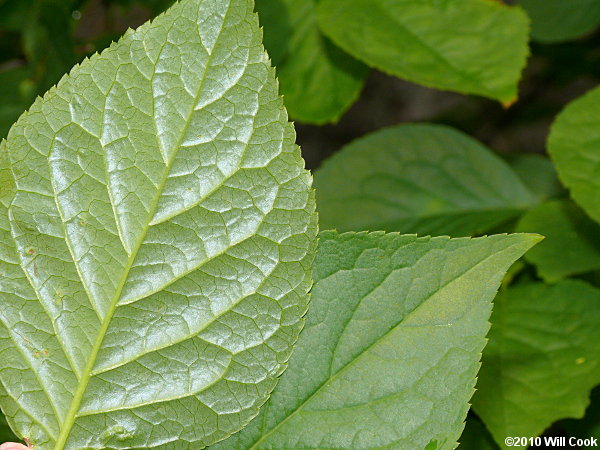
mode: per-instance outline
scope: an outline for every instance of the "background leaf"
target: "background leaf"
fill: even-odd
[[[321,0],[318,7],[319,24],[324,33],[347,52],[371,66],[393,75],[430,87],[480,95],[509,103],[517,99],[517,85],[528,54],[528,18],[519,8],[506,6],[500,2],[485,0],[448,0],[443,2],[427,0],[344,0]]]
[[[591,389],[600,382],[600,367],[597,357],[600,351],[600,291],[581,281],[565,280],[553,286],[536,283],[518,285],[501,292],[495,302],[489,341],[484,353],[473,403],[474,408],[501,447],[508,448],[504,443],[506,436],[519,436],[534,437],[539,435],[556,420],[568,417],[582,417],[588,403]]]
[[[567,200],[554,200],[540,205],[529,211],[522,217],[517,227],[518,232],[537,232],[545,236],[545,240],[538,246],[526,255],[527,261],[536,266],[540,277],[549,282],[555,282],[568,276],[580,274],[600,269],[600,226],[591,220],[587,215],[571,202]]]
[[[330,122],[336,122],[357,98],[362,88],[368,68],[332,44],[317,28],[316,17],[316,0],[257,0],[256,7],[264,27],[265,45],[277,69],[277,73],[286,106],[292,118],[307,123],[322,124]]]
[[[536,202],[534,197],[507,164],[472,138],[445,126],[420,124],[398,126],[378,131],[355,141],[325,162],[315,174],[321,229],[354,230],[383,230],[422,234],[463,236],[484,232],[516,215]]]
[[[22,113],[26,109],[28,108],[33,100],[35,91],[30,79],[31,75],[31,70],[26,67],[17,67],[0,71],[0,139],[7,135],[9,129]]]
[[[600,114],[600,88],[596,88],[585,95],[569,104],[558,117],[553,125],[548,142],[548,150],[554,162],[562,182],[570,189],[573,198],[595,221],[600,222],[600,179],[597,175],[598,160],[600,153],[600,147],[598,143],[600,139],[600,130],[598,126]]]
[[[519,154],[509,159],[509,164],[522,181],[537,198],[541,201],[562,195],[564,191],[551,160],[545,156],[537,154]]]
[[[0,414],[0,442],[8,442],[12,441],[13,442],[17,440],[17,438],[13,433],[9,427],[3,414]]]
[[[600,436],[600,387],[596,387],[592,392],[590,397],[591,402],[586,411],[585,417],[581,420],[566,420],[560,423],[562,426],[570,432],[572,436],[576,436],[583,439],[591,437],[596,437]],[[597,448],[597,446],[590,445],[582,447],[587,450]]]
[[[577,38],[591,31],[600,24],[600,1],[596,0],[518,0],[532,20],[531,36],[537,41],[549,43],[565,41]]]
[[[304,321],[316,235],[316,218],[310,177],[303,163],[263,47],[252,0],[184,1],[79,66],[19,119],[1,146],[0,271],[0,300],[1,405],[11,425],[40,449],[87,448],[201,448],[242,428],[256,413],[277,382]]]
[[[326,232],[321,234],[315,267],[313,297],[305,329],[301,335],[287,370],[261,414],[246,428],[213,448],[218,449],[324,449],[398,448],[403,449],[453,449],[462,431],[479,365],[480,353],[484,346],[492,300],[505,272],[538,238],[530,235],[495,236],[475,239],[419,238],[395,234]]]
[[[465,428],[459,440],[460,444],[458,448],[461,450],[497,450],[498,448],[493,439],[485,427],[485,426],[477,417],[470,413],[466,421]]]

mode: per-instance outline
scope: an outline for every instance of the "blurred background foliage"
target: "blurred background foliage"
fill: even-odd
[[[532,28],[539,40],[531,43],[531,55],[519,88],[519,101],[507,109],[494,100],[436,90],[410,83],[367,67],[342,51],[318,31],[313,14],[315,0],[257,0],[257,6],[265,32],[265,44],[278,72],[291,117],[298,125],[298,142],[302,146],[309,168],[317,168],[321,161],[350,141],[382,127],[404,122],[432,121],[456,127],[505,155],[516,153],[543,153],[549,126],[563,106],[597,84],[600,78],[600,34],[592,30],[600,19],[600,1],[522,0],[534,19]],[[109,45],[129,27],[134,28],[169,7],[173,0],[0,0],[0,136],[5,137],[11,125],[28,106],[61,78],[76,63]],[[566,28],[553,26],[554,33],[548,31],[548,16],[556,20],[562,17],[572,18],[566,24],[575,31],[555,32]]]
[[[539,246],[515,267],[507,283],[542,281],[550,284],[571,275],[600,288],[600,246],[598,226],[571,202],[557,180],[552,163],[545,157],[546,141],[552,122],[565,105],[599,84],[600,74],[600,0],[533,0],[505,1],[511,4],[520,3],[532,20],[530,54],[520,82],[518,100],[502,104],[497,100],[432,89],[383,73],[354,58],[332,42],[319,28],[316,10],[319,0],[255,0],[265,35],[265,45],[277,70],[282,92],[291,117],[296,123],[299,142],[309,169],[318,169],[325,160],[353,141],[381,128],[408,122],[433,122],[454,127],[492,149],[500,158],[485,157],[491,172],[514,170],[520,181],[503,178],[505,192],[514,192],[522,182],[536,198],[524,198],[516,214],[524,214],[522,218],[512,215],[491,221],[485,232],[537,231],[547,235],[545,246]],[[169,7],[173,0],[0,0],[0,138],[6,137],[10,127],[38,96],[43,94],[77,63],[108,46],[130,28],[135,28]],[[547,431],[547,436],[598,436],[600,420],[600,391],[596,388],[586,417],[581,420],[565,420],[554,423]],[[498,448],[477,416],[471,411],[461,448],[473,449]],[[404,144],[403,151],[416,153],[428,151],[418,139]],[[9,439],[10,434],[0,414],[0,442]],[[460,134],[453,137],[465,147],[478,145]],[[431,228],[438,234],[452,233],[450,229]],[[330,183],[331,200],[339,189]],[[417,222],[404,221],[402,226],[418,226]],[[579,250],[565,254],[567,245]],[[530,207],[548,199],[553,200],[535,208]],[[382,134],[368,139],[382,139]],[[446,227],[445,221],[435,226]],[[390,130],[390,141],[395,138]]]

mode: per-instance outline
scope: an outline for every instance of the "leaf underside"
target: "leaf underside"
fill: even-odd
[[[316,216],[310,176],[306,171],[277,88],[277,83],[261,43],[261,34],[251,0],[183,0],[156,20],[126,34],[116,45],[80,64],[21,118],[1,146],[0,191],[0,296],[0,404],[14,430],[41,449],[108,448],[200,448],[224,438],[243,427],[259,411],[284,368],[304,321],[316,235]]]
[[[210,449],[275,449],[454,449],[463,428],[488,327],[491,303],[506,269],[539,239],[530,235],[504,235],[473,239],[421,238],[410,235],[375,233],[347,233],[323,232],[320,236],[314,275],[315,284],[305,329],[301,335],[287,370],[257,418],[245,429]]]

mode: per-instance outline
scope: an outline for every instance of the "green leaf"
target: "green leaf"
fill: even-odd
[[[9,441],[16,441],[17,439],[16,437],[11,430],[6,421],[6,419],[2,413],[0,411],[0,443],[6,442]]]
[[[360,60],[387,73],[430,87],[480,95],[509,103],[517,99],[517,85],[528,54],[528,20],[525,13],[517,7],[510,7],[499,2],[487,0],[344,0],[323,0],[319,3],[318,14],[319,24],[324,33],[343,49]]]
[[[34,77],[37,82],[40,94],[58,82],[61,77],[76,61],[71,29],[73,24],[72,11],[76,0],[20,0],[16,2],[12,1],[4,5],[0,4],[0,25],[8,30],[17,31],[21,34],[23,50],[29,64],[34,70]]]
[[[529,189],[537,198],[540,201],[546,200],[561,195],[564,190],[558,179],[557,173],[551,160],[544,156],[536,154],[520,154],[509,160],[509,164]]]
[[[406,449],[453,449],[462,431],[479,365],[480,353],[484,346],[492,300],[505,272],[538,238],[530,235],[495,236],[475,239],[423,238],[407,235],[376,233],[346,233],[321,233],[314,274],[313,298],[305,327],[286,371],[270,399],[256,419],[245,429],[218,445],[214,449],[331,449],[391,448]]]
[[[357,98],[362,88],[368,68],[342,51],[321,34],[316,22],[316,0],[257,0],[256,5],[265,32],[265,45],[277,69],[277,73],[286,106],[292,118],[308,123],[321,124],[337,121]]]
[[[597,173],[597,162],[600,151],[599,141],[600,137],[599,117],[600,113],[600,86],[569,104],[558,117],[552,127],[548,142],[548,149],[557,169],[559,177],[565,186],[569,188],[573,198],[595,221],[600,222],[600,179]]]
[[[497,450],[498,448],[493,439],[483,424],[478,418],[471,414],[469,414],[466,423],[465,428],[459,440],[460,444],[458,449],[462,450]]]
[[[13,124],[26,109],[30,106],[33,101],[34,93],[34,87],[30,79],[31,73],[31,69],[24,67],[17,67],[17,68],[1,71],[0,72],[0,139],[5,137],[8,131]]]
[[[567,200],[555,200],[540,205],[525,214],[517,226],[517,232],[533,232],[543,234],[546,239],[538,246],[526,255],[526,259],[537,267],[539,276],[549,282],[554,282],[569,276],[600,270],[600,226],[591,220],[587,215],[571,202]]]
[[[582,417],[589,400],[589,392],[600,380],[600,291],[581,281],[567,280],[552,286],[536,283],[517,285],[502,292],[496,299],[488,345],[485,350],[473,403],[475,411],[484,422],[500,446],[505,448],[504,439],[508,436],[536,437],[556,420],[568,417]]]
[[[560,42],[575,39],[591,31],[600,24],[600,0],[520,0],[519,2],[530,16],[532,21],[531,36],[537,41],[548,43]]]
[[[260,39],[261,35],[251,0],[184,0],[154,21],[126,34],[118,43],[77,67],[17,122],[1,149],[0,268],[0,331],[0,403],[11,425],[40,449],[109,448],[202,448],[242,428],[258,411],[277,382],[304,322],[316,236],[316,218],[310,177],[304,165]]]
[[[462,133],[444,126],[419,124],[398,126],[378,131],[352,143],[324,163],[315,176],[322,229],[333,228],[341,231],[358,230],[382,230],[424,234],[445,234],[460,236],[482,233],[505,221],[518,215],[536,200],[506,163],[476,141]]]
[[[590,397],[591,401],[584,418],[579,420],[575,420],[571,419],[561,422],[560,425],[569,432],[571,436],[584,439],[590,437],[594,437],[598,438],[600,435],[600,386],[597,386],[592,392]],[[590,449],[597,448],[597,444],[581,447],[587,450]]]

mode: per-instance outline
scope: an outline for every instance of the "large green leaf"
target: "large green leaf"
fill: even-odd
[[[262,42],[252,0],[184,0],[154,21],[126,34],[121,41],[77,67],[20,119],[2,145],[0,231],[0,326],[0,403],[14,429],[42,449],[107,448],[200,448],[235,433],[256,414],[283,370],[304,321],[316,235],[316,218],[310,176],[305,169]]]
[[[552,127],[548,142],[548,150],[556,166],[561,181],[570,189],[572,197],[591,217],[600,223],[600,177],[598,177],[598,166],[600,158],[600,87],[591,91],[582,97],[570,103],[558,117]]]
[[[373,230],[400,231],[404,233],[464,235],[470,235],[483,232],[515,216],[535,202],[533,196],[506,163],[476,141],[464,134],[445,126],[423,125],[403,125],[378,131],[352,143],[324,163],[315,176],[320,214],[321,229],[334,228],[341,231],[358,230]]]
[[[590,391],[600,380],[600,291],[583,282],[569,280],[550,286],[539,283],[519,285],[502,292],[496,299],[488,345],[485,350],[476,393],[473,399],[474,408],[501,447],[508,448],[504,443],[505,438],[511,436],[536,437],[558,419],[569,417],[582,417],[589,400]]]
[[[517,85],[528,54],[528,20],[525,13],[517,7],[510,7],[495,1],[481,0],[323,0],[319,3],[318,12],[319,24],[324,33],[350,54],[372,66],[396,76],[431,87],[481,95],[509,103],[517,99]]]
[[[591,31],[600,24],[600,0],[518,0],[532,19],[532,26],[531,35],[537,41],[549,43],[570,40],[581,36]]]
[[[346,233],[325,232],[321,234],[314,275],[313,298],[305,327],[286,372],[259,416],[245,429],[218,445],[214,449],[371,449],[375,448],[414,449],[453,449],[462,431],[479,366],[480,353],[484,346],[492,300],[505,272],[538,238],[530,235],[497,236],[474,239],[423,238],[407,235],[376,233]]]
[[[359,95],[367,72],[367,67],[339,49],[320,33],[316,21],[316,0],[257,0],[256,5],[265,32],[265,45],[277,69],[277,73],[286,106],[292,118],[303,122],[320,124],[337,121]]]
[[[555,200],[540,205],[525,214],[521,219],[517,227],[517,231],[524,232],[535,232],[543,235],[547,238],[538,246],[526,255],[526,259],[537,267],[538,275],[549,282],[554,282],[571,275],[580,274],[600,269],[600,225],[591,220],[588,216],[569,200]]]

